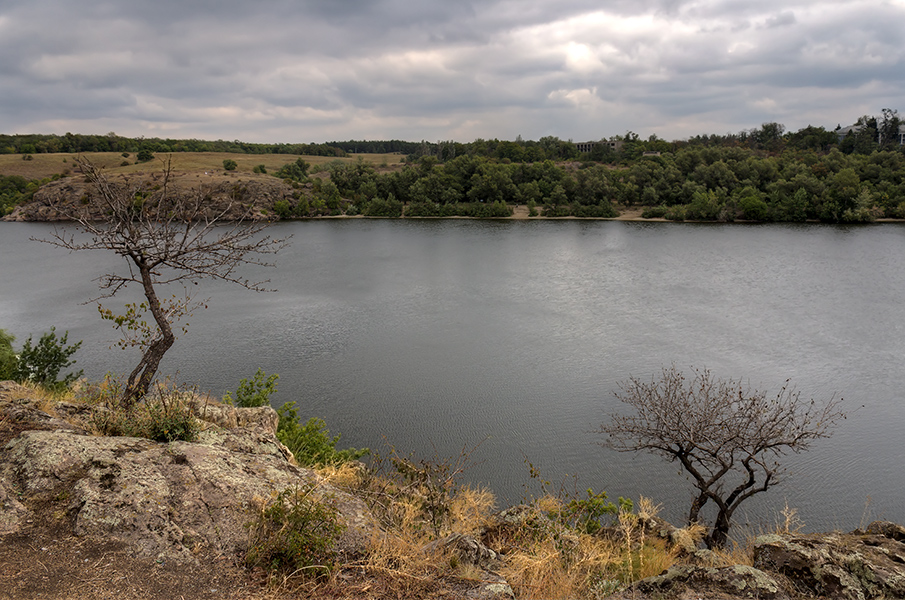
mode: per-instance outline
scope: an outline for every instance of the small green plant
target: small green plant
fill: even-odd
[[[632,510],[633,504],[631,500],[620,497],[617,504],[607,500],[607,493],[603,491],[595,493],[592,488],[588,488],[586,498],[573,495],[564,506],[559,515],[560,519],[576,530],[592,535],[597,533],[603,526],[600,520],[609,515],[615,516],[622,512]]]
[[[270,396],[276,392],[277,386],[278,374],[267,375],[260,367],[250,380],[245,378],[241,379],[234,398],[229,391],[224,396],[224,402],[240,407],[257,407],[270,405]]]
[[[277,200],[274,205],[274,211],[279,217],[284,219],[292,216],[292,208],[287,200]]]
[[[156,399],[146,399],[139,410],[144,409],[143,418],[139,420],[142,430],[142,436],[159,442],[186,441],[192,441],[196,440],[200,428],[199,423],[192,410],[177,393],[160,394]]]
[[[231,159],[224,159],[222,164],[224,169],[228,171],[233,171],[237,169],[238,165],[236,161]]]
[[[68,332],[58,339],[53,326],[50,331],[42,335],[36,346],[32,344],[32,336],[27,339],[18,356],[12,374],[12,379],[21,382],[30,381],[49,389],[58,391],[66,388],[74,381],[83,375],[83,371],[69,373],[59,380],[60,372],[77,362],[69,358],[81,347],[81,341],[68,346]]]
[[[344,530],[338,519],[338,511],[330,498],[316,497],[314,485],[308,485],[288,489],[278,494],[268,503],[263,504],[257,518],[248,525],[250,532],[250,544],[244,561],[249,568],[261,568],[287,576],[300,575],[307,578],[329,575],[335,566],[336,553],[334,548],[337,540]]]
[[[266,166],[263,164],[258,164],[260,165],[256,165],[253,169],[253,173],[260,174],[265,174],[267,173]]]
[[[530,478],[540,483],[542,496],[555,498],[554,509],[547,512],[547,516],[573,531],[591,535],[598,533],[608,521],[612,521],[625,512],[631,513],[634,504],[630,499],[619,497],[616,503],[610,502],[606,491],[595,492],[591,487],[586,490],[586,497],[582,498],[575,486],[566,486],[566,480],[571,479],[577,484],[577,477],[569,476],[560,483],[558,491],[553,493],[553,483],[542,478],[539,469],[525,458]]]
[[[277,437],[294,455],[298,464],[304,466],[337,465],[361,458],[370,453],[368,448],[358,449],[353,448],[338,450],[336,446],[340,439],[339,435],[331,436],[325,422],[321,419],[313,417],[304,424],[300,422],[297,414],[295,402],[290,402],[285,404],[278,409],[279,419]]]
[[[141,402],[134,404],[126,404],[122,402],[124,386],[118,378],[108,373],[102,382],[88,386],[80,393],[80,399],[94,406],[90,422],[101,435],[118,436],[143,437],[159,442],[186,441],[196,441],[200,428],[200,424],[186,398],[194,394],[194,390],[187,390],[158,383],[154,392],[145,396]]]
[[[136,158],[137,162],[141,163],[146,162],[153,160],[154,156],[153,152],[147,149],[142,149],[137,153]]]
[[[12,343],[16,338],[4,330],[0,329],[0,381],[12,378],[18,362],[18,358],[13,349]]]

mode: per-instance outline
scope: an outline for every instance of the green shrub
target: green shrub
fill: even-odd
[[[705,221],[711,221],[716,220],[720,213],[722,207],[722,203],[714,191],[703,192],[695,192],[692,197],[692,202],[686,205],[684,218],[688,220]]]
[[[299,464],[304,466],[335,465],[358,459],[368,454],[370,449],[358,449],[352,448],[341,450],[335,449],[340,438],[339,434],[331,437],[324,421],[318,418],[311,418],[304,425],[300,423],[296,410],[296,402],[289,402],[280,407],[277,411],[280,417],[278,426],[277,437],[293,454]]]
[[[50,389],[59,390],[66,388],[74,381],[83,375],[83,371],[67,374],[59,381],[60,372],[77,362],[69,359],[81,346],[81,341],[67,346],[68,338],[68,332],[58,339],[52,326],[50,332],[43,334],[36,346],[32,346],[32,337],[28,338],[19,354],[12,378],[18,382],[30,381]]]
[[[279,200],[274,203],[274,212],[282,219],[290,218],[292,215],[292,207],[287,200]]]
[[[661,205],[644,208],[642,212],[641,217],[645,219],[664,218],[668,211],[668,207]]]
[[[165,395],[156,399],[146,400],[138,410],[144,409],[139,419],[139,428],[140,437],[145,437],[159,442],[186,441],[195,441],[200,430],[200,425],[191,408],[177,395]]]
[[[631,511],[633,506],[630,500],[620,497],[617,505],[609,501],[605,490],[595,493],[592,488],[587,488],[587,498],[582,498],[575,494],[565,503],[558,516],[562,523],[578,531],[592,535],[596,534],[603,526],[602,520],[606,516],[615,517],[622,511]]]
[[[323,419],[311,418],[304,424],[300,424],[295,402],[288,402],[276,410],[279,416],[277,437],[293,454],[300,465],[309,466],[340,464],[366,456],[370,450],[353,448],[342,450],[335,449],[341,436],[331,436]],[[225,402],[241,407],[257,407],[270,405],[270,397],[276,390],[279,376],[275,374],[268,376],[260,367],[251,380],[241,379],[234,398],[229,392],[223,396]]]
[[[13,335],[9,334],[4,330],[0,329],[0,381],[10,379],[12,379],[17,365],[18,359],[12,347],[12,343],[15,339]]]
[[[250,542],[245,559],[246,565],[251,568],[262,568],[288,576],[297,574],[308,578],[328,575],[335,566],[335,543],[345,528],[338,522],[338,511],[329,498],[316,498],[313,484],[282,491],[268,504],[263,505],[256,520],[249,524]]]
[[[742,214],[743,219],[755,221],[765,221],[769,219],[770,211],[769,207],[765,201],[758,195],[752,194],[742,197],[738,202],[738,207]]]
[[[403,204],[395,198],[394,194],[390,193],[386,200],[379,197],[374,198],[363,208],[362,213],[366,216],[395,217],[401,217],[403,212]]]
[[[282,166],[276,173],[276,177],[283,179],[287,179],[298,182],[306,179],[310,165],[300,157],[293,163],[288,163]]]
[[[236,161],[231,159],[224,159],[222,164],[224,169],[228,171],[233,171],[237,169],[238,165]]]
[[[142,149],[137,153],[136,158],[137,162],[141,163],[150,161],[154,158],[154,154],[150,150],[146,149]]]
[[[235,394],[235,399],[228,391],[224,396],[224,402],[240,407],[257,407],[270,405],[270,396],[276,392],[277,382],[279,375],[275,374],[267,376],[263,369],[259,368],[251,380],[245,379],[241,379]]]
[[[551,482],[542,478],[538,469],[526,459],[530,477],[540,484],[542,496],[551,497],[557,500],[546,513],[549,518],[573,531],[591,535],[595,535],[606,525],[610,523],[622,513],[631,512],[634,504],[630,499],[619,497],[617,503],[610,502],[605,491],[594,492],[592,488],[586,489],[586,497],[582,498],[576,490],[570,489],[565,480],[560,484],[558,491],[554,492]]]
[[[686,217],[686,210],[685,205],[676,205],[668,208],[667,212],[665,213],[664,218],[671,221],[684,221]]]
[[[186,398],[194,394],[193,390],[185,390],[158,384],[153,394],[149,394],[139,403],[126,407],[122,404],[124,387],[119,379],[109,373],[101,383],[87,386],[80,395],[81,399],[95,406],[91,418],[91,423],[101,435],[140,437],[151,439],[158,442],[187,441],[196,441],[200,429],[200,424]]]
[[[265,174],[267,173],[266,166],[263,164],[259,164],[261,165],[256,165],[253,169],[253,173],[261,174]]]

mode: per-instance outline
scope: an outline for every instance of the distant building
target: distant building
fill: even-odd
[[[835,130],[840,142],[848,135],[858,133],[864,127],[860,124],[857,124]],[[905,146],[905,123],[901,123],[899,129],[897,143],[901,146]],[[881,144],[882,140],[880,140]]]
[[[613,150],[617,152],[621,150],[623,143],[621,140],[603,140],[599,141],[593,141],[574,143],[579,152],[584,153],[589,153],[599,144],[604,144],[609,146]]]
[[[901,124],[899,129],[898,138],[898,145],[903,146],[905,146],[905,124]]]
[[[837,129],[835,132],[840,142],[848,135],[858,133],[864,126],[857,124],[841,128]]]

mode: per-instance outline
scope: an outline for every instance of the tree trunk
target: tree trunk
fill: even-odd
[[[149,304],[149,308],[160,330],[160,336],[153,341],[145,351],[139,363],[130,375],[123,396],[123,405],[128,408],[132,406],[146,395],[164,355],[175,342],[175,338],[170,324],[161,306],[151,279],[151,268],[144,264],[138,264],[144,291]]]
[[[728,534],[731,524],[731,511],[721,508],[715,520],[713,528],[710,533],[705,539],[705,543],[709,549],[720,548],[724,548],[728,540]]]

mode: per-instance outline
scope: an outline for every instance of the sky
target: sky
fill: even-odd
[[[905,0],[440,0],[0,0],[0,133],[69,133],[234,140],[267,143],[315,143],[353,139],[426,141],[557,137],[581,142],[634,132],[643,138],[684,139],[695,135],[736,133],[769,122],[781,122],[791,132],[812,124],[832,129],[891,107],[905,113]]]

